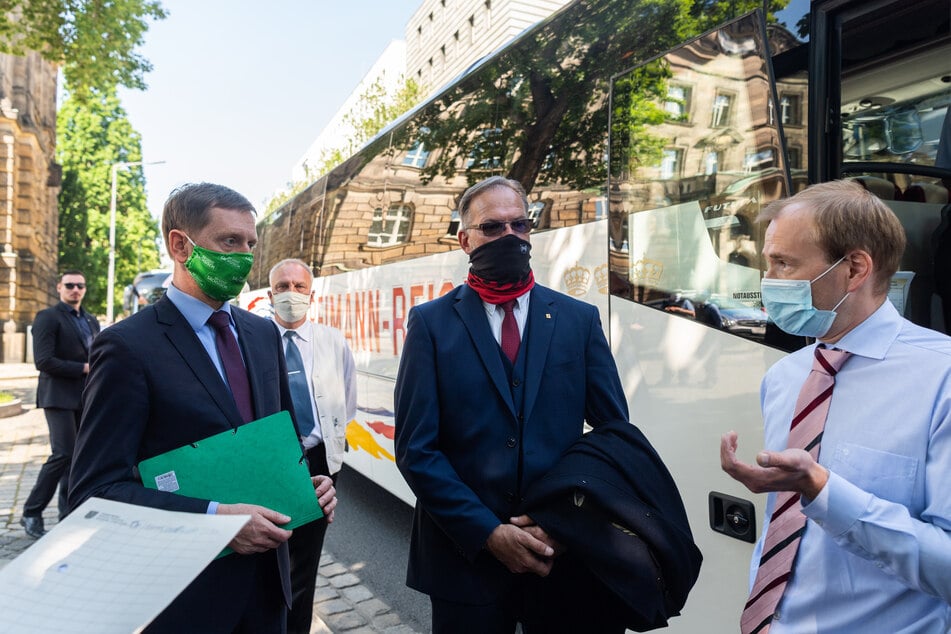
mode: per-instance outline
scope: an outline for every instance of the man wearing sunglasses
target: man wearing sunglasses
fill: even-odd
[[[525,487],[545,474],[582,434],[585,420],[594,426],[629,420],[625,396],[595,307],[536,284],[529,262],[531,229],[526,194],[519,182],[496,176],[470,187],[459,201],[461,224],[458,240],[471,265],[466,282],[440,298],[411,309],[395,390],[396,462],[417,498],[407,580],[408,586],[430,595],[433,611],[433,632],[513,632],[518,621],[525,632],[585,631],[584,623],[571,625],[571,611],[579,618],[588,611],[547,603],[542,598],[560,546],[528,516],[519,511]]]
[[[43,513],[59,486],[59,520],[67,514],[67,489],[69,470],[80,420],[82,391],[89,368],[88,359],[91,342],[99,331],[98,321],[81,307],[86,290],[85,276],[80,271],[70,270],[63,274],[56,286],[60,300],[55,306],[39,311],[34,320],[32,331],[35,366],[40,371],[36,395],[37,407],[43,408],[48,425],[51,455],[41,468],[36,482],[25,503],[20,523],[30,537],[38,538],[45,534]]]

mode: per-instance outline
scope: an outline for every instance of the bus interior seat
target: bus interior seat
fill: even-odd
[[[856,177],[850,177],[849,180],[855,180],[865,189],[879,198],[883,200],[902,200],[902,196],[901,189],[893,182],[883,178],[868,176],[858,176]]]
[[[912,202],[942,204],[947,204],[950,197],[948,187],[942,184],[923,182],[915,182],[908,186],[902,194],[902,200]]]
[[[945,205],[941,211],[941,219],[932,236],[934,291],[941,301],[941,315],[943,319],[945,328],[951,327],[951,205]]]

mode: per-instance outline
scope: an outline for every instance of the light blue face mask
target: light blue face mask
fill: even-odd
[[[791,280],[764,278],[761,282],[761,297],[768,316],[779,328],[790,334],[818,338],[824,336],[830,329],[836,316],[836,309],[848,298],[849,292],[830,310],[818,310],[812,303],[811,285],[820,279],[844,260],[844,256],[813,280]]]

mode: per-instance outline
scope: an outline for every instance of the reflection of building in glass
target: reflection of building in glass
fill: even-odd
[[[645,268],[645,262],[663,264],[669,279],[672,265],[682,261],[685,254],[710,249],[735,279],[746,278],[737,267],[759,269],[759,250],[763,229],[753,222],[763,205],[786,194],[784,171],[788,157],[795,181],[804,181],[801,170],[806,139],[803,125],[806,90],[805,75],[778,81],[779,105],[774,107],[767,71],[765,46],[751,22],[741,22],[699,38],[617,79],[615,83],[615,102],[627,102],[617,90],[642,90],[644,78],[662,77],[665,85],[656,105],[664,112],[661,122],[645,126],[630,118],[617,117],[614,122],[612,149],[618,156],[635,156],[636,150],[653,144],[659,147],[655,162],[613,160],[611,267],[617,287],[630,286],[630,295],[642,301],[653,301],[645,283],[634,271],[656,270]],[[667,231],[657,225],[652,230],[651,255],[641,251],[630,215],[643,210],[669,208],[691,202],[700,213],[706,236],[702,244],[696,243],[695,227],[690,224],[690,244],[683,244],[685,224]],[[772,26],[770,33],[772,52],[799,44],[783,27]],[[678,272],[678,289],[702,281],[702,274]],[[789,156],[783,154],[778,125],[783,124]],[[660,283],[656,300],[675,290]],[[690,215],[689,207],[680,207],[678,213]],[[708,283],[726,284],[712,276]],[[628,99],[637,102],[637,94]]]

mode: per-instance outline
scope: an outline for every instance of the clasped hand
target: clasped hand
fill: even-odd
[[[530,572],[542,577],[548,576],[556,556],[565,550],[526,514],[521,516],[510,518],[510,524],[501,524],[494,529],[486,543],[487,549],[513,573],[521,573]]]
[[[756,466],[742,462],[736,455],[738,444],[738,437],[735,431],[731,431],[721,436],[720,454],[721,468],[734,479],[746,486],[752,493],[759,493],[779,491],[794,491],[809,499],[815,499],[828,480],[828,471],[815,461],[811,454],[801,449],[792,448],[777,452],[763,450],[756,455]]]
[[[293,532],[279,527],[290,521],[290,517],[262,506],[250,504],[220,504],[217,509],[217,514],[235,514],[250,515],[251,519],[245,524],[228,545],[238,554],[253,554],[276,548],[289,539]],[[328,523],[332,522],[337,501],[332,480],[329,476],[318,475],[311,478],[319,503]]]

